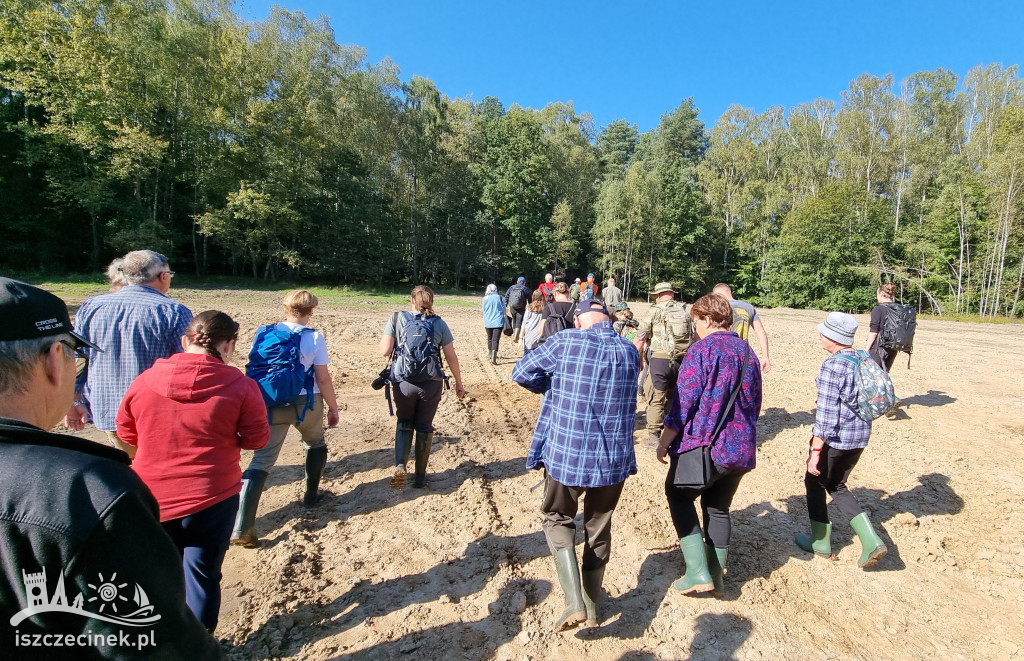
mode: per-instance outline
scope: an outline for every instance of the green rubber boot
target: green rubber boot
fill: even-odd
[[[558,580],[565,596],[565,607],[555,626],[555,631],[563,631],[573,628],[585,620],[587,616],[583,595],[579,570],[574,548],[559,550],[554,556]]]
[[[705,553],[707,560],[708,570],[712,578],[714,589],[714,594],[721,597],[724,592],[724,576],[728,553],[728,548],[718,548],[705,544]]]
[[[318,498],[319,485],[324,471],[328,456],[328,447],[326,445],[318,447],[311,448],[305,451],[305,476],[306,486],[302,504],[306,507],[312,507],[316,505]]]
[[[862,548],[862,552],[858,561],[858,567],[865,568],[873,566],[887,553],[887,548],[875,531],[866,512],[862,512],[849,523],[858,537]]]
[[[822,556],[832,558],[830,540],[832,523],[824,523],[811,520],[811,535],[799,534],[795,536],[795,541],[798,546],[805,551],[814,553]]]
[[[592,570],[582,570],[582,596],[586,611],[586,622],[587,626],[598,626],[600,622],[599,611],[599,605],[601,601],[601,588],[605,571],[605,565],[599,568]]]
[[[425,475],[432,444],[433,433],[426,434],[421,432],[416,432],[415,443],[415,474],[413,486],[416,488],[421,488],[425,487]]]
[[[268,472],[260,470],[246,470],[242,476],[242,489],[240,495],[240,502],[233,531],[230,538],[230,543],[248,548],[256,548],[259,543],[254,527],[255,520],[261,495],[268,477]]]
[[[413,439],[413,429],[411,424],[404,422],[399,422],[396,431],[395,460],[396,464],[390,483],[391,489],[404,489],[406,485],[406,466],[412,445]]]
[[[679,540],[681,550],[684,557],[686,568],[685,575],[672,584],[672,588],[685,594],[690,594],[713,591],[714,587],[713,581],[709,570],[704,541],[701,533],[694,533]]]

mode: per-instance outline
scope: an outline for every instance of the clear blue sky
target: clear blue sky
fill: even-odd
[[[598,127],[620,117],[637,124],[642,132],[656,125],[661,115],[692,95],[709,128],[728,106],[736,102],[760,111],[771,105],[791,106],[821,97],[835,99],[859,73],[893,74],[897,81],[917,71],[946,67],[963,77],[972,66],[1000,61],[1006,66],[1024,61],[1024,2],[1017,0],[927,1],[869,0],[657,2],[599,1],[569,3],[560,1],[474,2],[362,0],[358,1],[286,0],[277,4],[313,17],[328,14],[339,43],[363,46],[371,63],[390,57],[400,68],[404,81],[416,74],[430,79],[449,97],[497,97],[504,103],[539,108],[552,101],[573,101],[577,112],[591,112]],[[239,10],[247,18],[264,18],[273,1],[249,0]]]

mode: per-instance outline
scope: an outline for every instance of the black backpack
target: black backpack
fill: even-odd
[[[528,295],[526,290],[523,286],[515,285],[509,293],[508,304],[511,309],[520,310],[526,307],[528,301],[527,299]]]
[[[886,308],[886,314],[881,331],[878,338],[879,346],[890,351],[901,351],[911,354],[913,350],[913,344],[916,327],[916,310],[910,306],[893,302],[883,304]]]
[[[574,310],[574,306],[570,306],[564,314],[557,313],[550,303],[547,308],[549,315],[545,321],[541,341],[542,343],[560,331],[574,327],[573,318]]]
[[[391,380],[396,383],[401,381],[416,383],[442,379],[443,375],[440,357],[440,350],[434,339],[434,317],[424,318],[418,315],[414,317],[409,313],[405,313],[406,319],[402,341],[396,343],[391,369]],[[397,330],[397,312],[394,326]]]

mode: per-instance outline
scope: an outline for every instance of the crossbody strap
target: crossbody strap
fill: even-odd
[[[739,379],[736,385],[731,392],[729,398],[715,427],[708,447],[714,444],[725,423],[726,418],[728,417],[742,388],[742,384],[749,364],[749,360],[751,352],[749,344],[747,344],[745,356]]]

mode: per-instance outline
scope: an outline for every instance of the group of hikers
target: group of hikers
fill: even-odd
[[[174,273],[160,253],[141,249],[116,260],[108,272],[112,291],[84,301],[71,324],[66,304],[48,291],[0,277],[0,309],[8,322],[0,332],[0,540],[5,558],[0,604],[29,606],[19,586],[23,572],[33,567],[57,569],[84,594],[97,574],[142,578],[160,616],[156,635],[177,657],[215,658],[222,653],[213,636],[220,607],[221,566],[230,543],[251,549],[260,543],[254,525],[261,495],[290,428],[297,428],[305,452],[303,506],[315,507],[327,458],[324,429],[340,423],[325,337],[310,326],[319,301],[309,290],[294,290],[283,298],[282,320],[256,329],[244,373],[229,364],[236,352],[240,326],[222,311],[196,313],[168,296]],[[683,593],[722,592],[730,535],[729,505],[743,476],[754,468],[762,373],[770,371],[767,334],[756,310],[721,284],[689,306],[677,300],[672,283],[658,283],[651,292],[654,302],[638,321],[612,278],[601,291],[592,274],[571,286],[548,275],[535,291],[521,277],[502,296],[490,285],[482,303],[491,363],[496,361],[499,336],[508,332],[524,349],[510,376],[518,385],[544,395],[525,465],[544,470],[543,525],[566,602],[555,629],[600,623],[601,582],[610,557],[611,519],[627,477],[637,472],[633,438],[637,407],[647,410],[644,443],[667,466],[666,498],[685,563],[685,574],[672,586]],[[848,314],[833,311],[817,329],[828,354],[817,379],[817,415],[804,475],[811,532],[794,540],[805,551],[832,557],[825,494],[830,494],[861,540],[863,567],[876,563],[887,551],[845,483],[867,444],[880,402],[865,397],[866,381],[891,367],[889,317],[872,315],[871,355],[852,350],[857,321]],[[377,348],[390,362],[373,387],[385,387],[397,420],[391,488],[405,489],[410,452],[414,459],[413,487],[426,488],[436,412],[452,376],[459,399],[466,395],[451,329],[435,311],[433,290],[421,285],[412,289],[409,308],[390,315]],[[106,435],[109,446],[48,431],[61,421],[78,431],[90,420]],[[581,569],[575,554],[575,518],[582,498],[585,535]],[[747,343],[751,329],[760,341],[760,360]],[[892,302],[893,290],[879,288],[880,305]],[[242,449],[254,451],[244,472],[240,465]],[[117,628],[92,622],[91,631]]]

